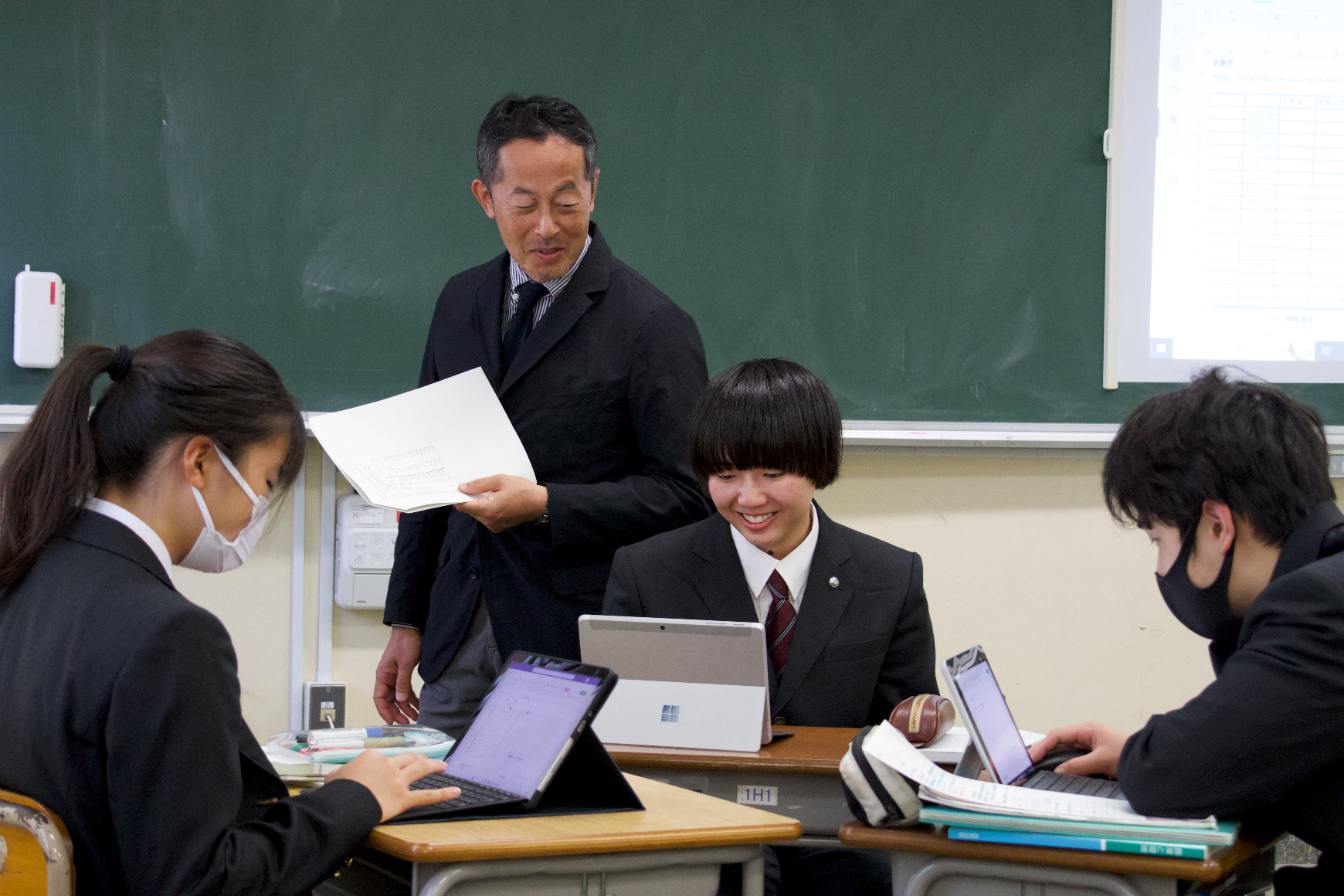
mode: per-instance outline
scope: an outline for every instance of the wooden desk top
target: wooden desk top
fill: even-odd
[[[740,845],[796,839],[802,833],[799,821],[635,776],[626,776],[647,810],[642,811],[520,818],[480,819],[377,827],[365,838],[365,844],[380,851],[410,861],[462,861]]]
[[[789,726],[782,729],[795,732],[793,737],[776,740],[754,753],[607,744],[606,749],[618,765],[624,770],[657,769],[745,772],[773,771],[834,776],[839,775],[839,764],[853,739],[860,729]]]
[[[1246,835],[1217,857],[1205,860],[1181,859],[1080,850],[950,840],[928,824],[896,829],[874,829],[858,821],[843,825],[839,832],[841,842],[853,846],[1005,862],[1091,870],[1210,882],[1220,880],[1237,866],[1271,843],[1277,836]]]

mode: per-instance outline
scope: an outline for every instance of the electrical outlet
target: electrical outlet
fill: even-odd
[[[346,708],[346,694],[344,682],[306,682],[304,686],[304,704],[303,715],[306,728],[345,728]]]

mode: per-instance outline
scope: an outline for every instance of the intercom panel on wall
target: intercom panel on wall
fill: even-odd
[[[345,496],[337,502],[335,605],[348,609],[382,609],[385,605],[397,531],[397,511],[367,503],[359,494]]]

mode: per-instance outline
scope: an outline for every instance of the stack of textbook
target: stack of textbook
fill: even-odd
[[[977,812],[938,806],[925,806],[920,813],[920,821],[946,826],[948,839],[1125,853],[1199,860],[1211,858],[1232,844],[1237,836],[1238,824],[1234,822],[1219,822],[1212,828],[1074,820]]]
[[[1234,843],[1238,825],[1209,817],[1201,819],[1156,818],[1139,814],[1124,799],[1109,799],[1016,787],[960,777],[940,769],[921,754],[888,723],[883,723],[864,741],[864,752],[871,761],[887,766],[919,786],[919,796],[928,804],[920,812],[920,821],[946,825],[953,839],[1132,853],[1203,860]]]

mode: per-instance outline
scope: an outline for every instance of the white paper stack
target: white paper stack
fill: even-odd
[[[520,440],[482,369],[477,368],[413,391],[343,411],[311,417],[310,426],[321,445],[354,488],[369,503],[405,512],[463,502],[473,497],[459,491],[457,484],[496,474],[512,474],[536,483],[535,472]]]

